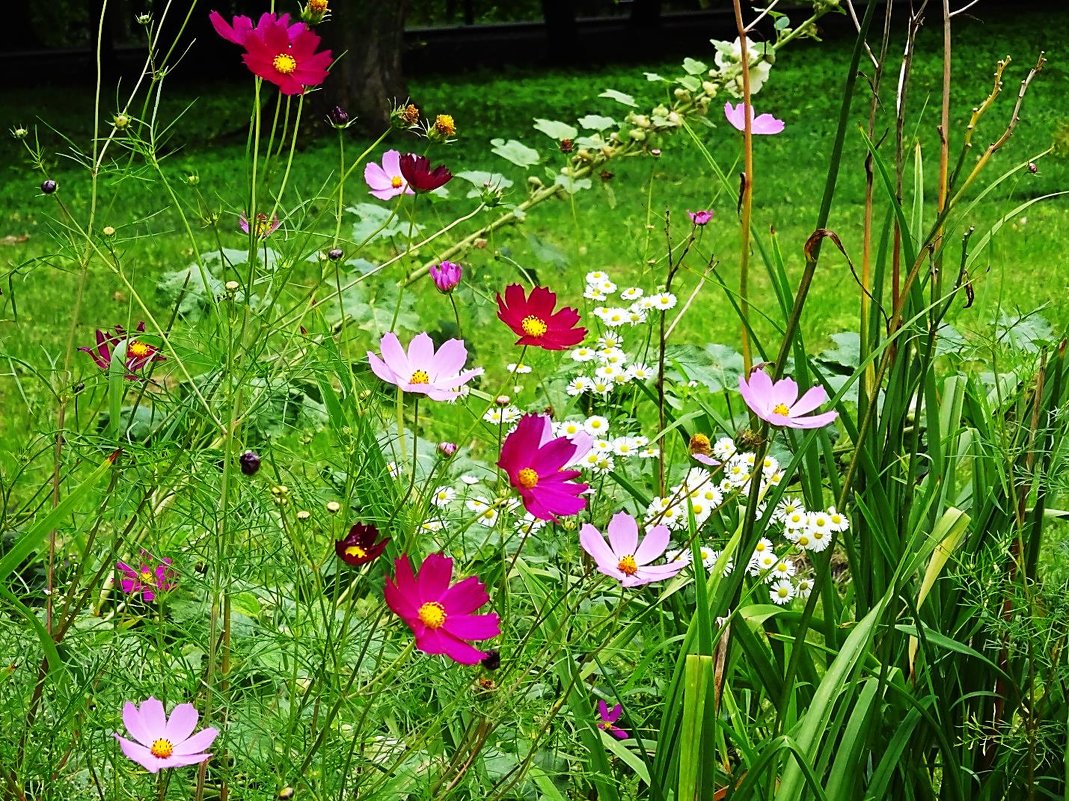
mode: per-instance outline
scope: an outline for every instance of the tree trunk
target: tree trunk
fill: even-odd
[[[407,0],[359,0],[334,7],[332,19],[315,29],[324,39],[324,46],[331,48],[336,59],[340,58],[321,90],[315,93],[315,106],[324,113],[336,104],[357,118],[356,124],[367,133],[376,134],[389,124],[389,113],[393,104],[403,102],[408,97],[402,70],[404,22]]]

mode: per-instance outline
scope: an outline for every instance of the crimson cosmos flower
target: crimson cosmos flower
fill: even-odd
[[[116,325],[113,333],[96,329],[96,348],[80,347],[78,350],[89,354],[97,366],[105,372],[110,369],[114,348],[122,342],[126,342],[125,365],[127,373],[124,378],[135,381],[138,377],[134,373],[152,363],[166,360],[157,348],[129,335],[121,325]],[[134,331],[138,333],[144,332],[146,324],[142,320]]]
[[[503,300],[501,295],[497,294],[498,317],[520,337],[515,344],[536,346],[549,350],[563,350],[579,344],[586,337],[586,328],[575,328],[581,317],[575,308],[565,307],[554,313],[557,296],[546,287],[534,287],[528,298],[520,285],[514,284],[506,288]]]
[[[581,433],[570,439],[566,437],[553,438],[551,421],[546,415],[524,415],[503,443],[498,464],[508,475],[511,483],[520,495],[526,509],[533,516],[542,520],[555,520],[559,516],[574,515],[586,507],[586,499],[581,496],[590,485],[571,481],[580,475],[580,471],[564,469],[586,454],[594,444],[588,434]]]
[[[409,153],[399,156],[399,169],[408,186],[417,193],[434,191],[447,183],[453,178],[451,172],[443,165],[438,165],[432,170],[428,159],[424,156]]]
[[[232,25],[228,24],[218,12],[212,11],[210,19],[217,33],[225,39],[244,48],[243,60],[248,68],[256,75],[278,86],[283,95],[301,95],[307,87],[317,86],[325,80],[332,58],[332,51],[315,52],[321,42],[320,37],[311,31],[304,22],[290,23],[289,14],[264,13],[254,28],[250,18],[243,16],[235,17]]]
[[[416,647],[428,654],[444,654],[460,664],[476,665],[488,655],[466,641],[488,639],[500,635],[500,622],[497,614],[471,614],[490,601],[485,586],[476,576],[469,577],[450,587],[454,560],[439,553],[432,553],[425,558],[417,574],[413,574],[410,558],[406,554],[396,560],[396,576],[394,581],[387,577],[385,584],[385,598],[387,605],[414,631]]]
[[[338,557],[347,564],[356,567],[372,561],[381,555],[390,539],[386,538],[376,541],[379,535],[377,528],[373,525],[358,523],[353,526],[345,537],[335,542],[335,550]]]

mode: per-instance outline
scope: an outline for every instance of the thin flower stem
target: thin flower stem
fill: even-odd
[[[740,312],[744,319],[748,318],[749,308],[748,291],[749,243],[753,184],[752,129],[753,111],[751,103],[751,90],[750,86],[748,40],[743,20],[740,0],[733,0],[735,19],[740,43],[741,71],[744,111],[743,145],[744,149],[744,169],[740,197],[741,215],[740,285],[739,300]],[[744,320],[741,330],[741,346],[744,374],[748,374],[752,366],[752,358],[749,331]]]

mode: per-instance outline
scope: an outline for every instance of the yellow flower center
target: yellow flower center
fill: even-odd
[[[634,576],[638,571],[638,566],[633,555],[628,554],[622,557],[618,563],[618,570],[628,576]]]
[[[548,326],[546,322],[540,318],[532,315],[524,318],[520,326],[526,335],[534,337],[541,337],[547,332]]]
[[[423,370],[416,370],[412,375],[409,383],[414,384],[429,384],[429,376],[427,372]]]
[[[309,8],[313,13],[320,14],[328,12],[328,0],[309,0],[308,5]]]
[[[789,416],[790,409],[785,404],[781,403],[773,407],[772,412],[775,414],[783,416]]]
[[[127,350],[129,355],[139,358],[149,355],[150,351],[149,346],[138,341],[133,341],[128,345]]]
[[[517,481],[524,489],[531,489],[538,485],[539,477],[538,473],[531,468],[522,468],[517,475]]]
[[[155,578],[152,572],[145,570],[141,571],[139,576],[140,580],[143,584],[153,585],[155,582]]]
[[[433,629],[441,628],[444,624],[446,619],[446,613],[444,608],[440,603],[434,602],[426,602],[418,609],[418,617],[428,628]]]
[[[368,553],[361,547],[357,545],[351,545],[345,548],[344,553],[348,556],[359,558],[364,558]]]
[[[435,120],[434,127],[439,134],[446,136],[452,136],[455,132],[456,128],[454,118],[450,115],[438,115]]]
[[[259,213],[256,215],[255,230],[256,235],[260,238],[266,238],[272,231],[272,224],[269,220],[266,213]]]
[[[403,184],[403,179],[399,176],[393,176],[391,179],[391,186],[394,188],[400,188]]]
[[[161,759],[166,759],[171,757],[173,753],[173,745],[169,740],[160,738],[154,741],[151,746],[150,753],[154,756]]]
[[[290,55],[286,53],[282,53],[275,56],[272,63],[276,71],[284,75],[288,75],[292,73],[296,70],[297,64],[296,60]]]

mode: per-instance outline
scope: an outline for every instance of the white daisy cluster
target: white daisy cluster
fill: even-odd
[[[671,488],[667,496],[655,496],[647,507],[646,516],[647,525],[663,524],[671,530],[681,530],[688,528],[689,512],[693,514],[696,526],[700,527],[724,501],[725,493],[721,481],[717,481],[709,471],[703,468],[692,468],[680,483]]]
[[[508,426],[518,422],[524,413],[517,407],[511,404],[507,404],[503,406],[491,406],[484,414],[482,419],[486,422],[495,425],[504,425]]]
[[[623,338],[617,329],[625,325],[633,326],[645,322],[650,311],[672,309],[676,304],[676,297],[670,293],[660,293],[648,296],[638,287],[628,287],[619,292],[619,300],[628,305],[594,307],[592,313],[602,324],[607,331],[597,339],[594,347],[582,346],[574,349],[569,353],[571,360],[592,367],[592,374],[577,375],[568,385],[567,392],[572,397],[585,394],[606,395],[618,387],[634,381],[646,382],[654,377],[654,371],[646,364],[632,361],[623,349]],[[584,297],[590,300],[605,301],[617,294],[618,288],[603,271],[587,273]]]
[[[650,448],[648,438],[641,436],[611,436],[609,420],[603,416],[595,415],[582,419],[570,419],[554,424],[554,435],[571,438],[580,433],[584,433],[593,438],[592,449],[571,466],[583,469],[595,474],[605,474],[615,469],[616,459],[639,458],[655,458],[659,452],[657,448]]]
[[[820,552],[826,549],[830,543],[834,533],[843,532],[849,529],[849,520],[833,506],[825,510],[810,511],[805,509],[800,499],[784,497],[777,506],[771,519],[783,525],[783,536],[801,550],[806,551]]]

